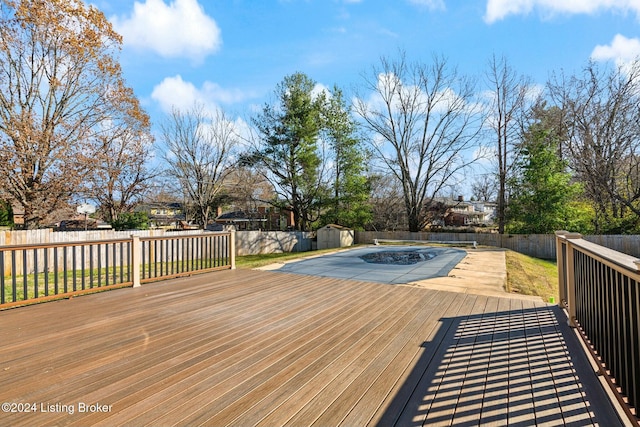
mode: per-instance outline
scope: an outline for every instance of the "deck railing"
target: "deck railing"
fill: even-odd
[[[201,272],[214,271],[231,267],[231,248],[232,242],[231,233],[208,233],[200,235],[161,237],[148,237],[140,238],[142,263],[141,278],[142,283],[163,278],[170,278],[190,274],[195,271]]]
[[[601,373],[617,397],[630,420],[637,424],[640,402],[640,260],[624,254],[584,240],[579,233],[556,232],[560,299],[560,305],[567,310],[570,326],[576,327],[598,366]]]
[[[234,232],[222,232],[182,235],[175,235],[168,237],[139,237],[134,235],[127,239],[120,239],[41,244],[0,246],[0,309],[21,305],[120,287],[139,286],[145,282],[235,267],[235,257]]]

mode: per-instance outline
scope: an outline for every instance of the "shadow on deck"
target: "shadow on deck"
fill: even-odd
[[[538,425],[558,426],[562,425],[585,426],[595,425],[612,426],[621,424],[572,331],[566,325],[566,317],[558,306],[538,306],[540,307],[495,312],[491,310],[481,314],[442,319],[442,326],[432,341],[423,343],[424,352],[379,422],[378,426],[392,426],[452,425],[456,426],[501,425],[515,426]]]
[[[0,425],[15,426],[46,425],[205,425],[209,426],[282,425],[354,426],[481,425],[616,425],[620,424],[595,375],[557,308],[535,301],[446,292],[419,288],[248,270],[230,270],[0,312],[0,402],[8,402],[10,411],[0,412]],[[80,411],[96,404],[109,408],[104,411]]]

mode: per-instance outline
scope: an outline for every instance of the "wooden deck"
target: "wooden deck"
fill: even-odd
[[[283,273],[235,270],[212,273],[0,312],[0,402],[14,403],[8,409],[32,410],[28,413],[0,413],[1,426],[92,425],[127,425],[300,426],[537,425],[619,425],[617,419],[570,331],[558,318],[558,308],[526,300],[488,297],[418,288],[309,277]]]

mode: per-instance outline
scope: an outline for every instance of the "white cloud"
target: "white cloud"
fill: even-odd
[[[152,99],[158,102],[163,111],[167,112],[171,111],[173,107],[183,110],[191,108],[195,103],[204,105],[206,109],[212,111],[220,104],[231,104],[240,102],[253,96],[251,93],[247,93],[237,89],[225,89],[216,83],[206,81],[199,89],[192,82],[184,81],[180,75],[172,77],[167,77],[159,84],[154,87],[151,95]]]
[[[145,3],[135,2],[131,16],[112,17],[111,20],[115,28],[123,37],[125,46],[130,46],[137,49],[150,49],[163,57],[185,57],[198,62],[208,55],[217,51],[222,43],[220,30],[213,18],[207,16],[200,4],[195,0],[174,0],[168,5],[161,0],[145,0]]]
[[[444,1],[445,0],[409,0],[409,4],[410,3],[414,5],[426,7],[431,10],[445,10],[446,8]]]
[[[636,38],[628,38],[622,35],[617,34],[609,45],[599,45],[594,48],[591,54],[591,58],[596,61],[606,61],[613,60],[619,67],[632,62],[640,57],[640,39]]]
[[[399,113],[403,108],[402,103],[411,100],[416,100],[415,112],[425,114],[427,109],[431,115],[446,114],[451,111],[457,111],[480,112],[484,106],[483,104],[475,103],[461,97],[454,89],[447,87],[436,92],[428,93],[418,86],[404,83],[398,76],[392,73],[379,73],[377,79],[376,90],[370,92],[366,98],[353,97],[352,102],[356,109],[371,114],[376,114],[380,112],[387,114],[386,110],[390,107],[393,115]]]
[[[190,82],[185,82],[179,74],[178,76],[165,78],[160,84],[155,86],[151,95],[152,99],[159,103],[163,111],[170,112],[174,107],[178,109],[184,110],[189,108],[197,102],[202,102],[202,98],[199,93],[198,89]]]
[[[320,83],[316,83],[314,87],[311,92],[312,97],[315,98],[317,97],[324,92],[326,98],[331,96],[331,92],[328,87]]]
[[[503,19],[509,15],[527,14],[535,10],[546,15],[553,15],[562,13],[575,14],[591,14],[603,10],[610,10],[622,12],[634,12],[640,16],[640,0],[529,0],[487,0],[486,12],[484,18],[487,23],[492,23]]]

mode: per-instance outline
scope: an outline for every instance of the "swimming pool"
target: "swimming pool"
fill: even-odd
[[[466,251],[459,249],[443,247],[408,246],[370,246],[351,249],[303,259],[283,264],[277,271],[289,273],[323,277],[330,277],[391,284],[405,284],[436,277],[445,277],[466,255]]]

